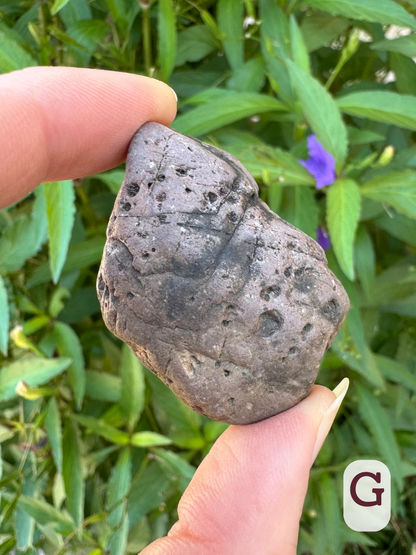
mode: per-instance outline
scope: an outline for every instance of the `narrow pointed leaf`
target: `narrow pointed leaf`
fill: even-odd
[[[81,344],[77,335],[69,325],[62,322],[56,322],[54,328],[56,335],[56,341],[58,350],[60,355],[65,357],[72,358],[72,362],[67,370],[69,381],[74,392],[77,408],[80,409],[81,407],[85,391],[86,379],[84,358]]]
[[[106,424],[103,420],[99,420],[89,416],[77,415],[74,414],[70,417],[93,432],[98,434],[107,439],[117,444],[122,445],[127,445],[130,440],[129,434],[128,434],[117,429],[110,425]]]
[[[364,184],[361,189],[361,194],[376,201],[383,202],[392,206],[399,212],[411,218],[416,219],[416,172],[409,170],[404,172],[389,174],[372,180]]]
[[[18,506],[24,510],[35,519],[41,525],[50,524],[59,532],[68,535],[74,531],[75,525],[71,518],[67,515],[58,510],[44,501],[39,499],[34,499],[34,498],[21,495],[18,501]]]
[[[176,28],[176,16],[173,5],[173,0],[159,0],[158,7],[158,38],[159,62],[164,79],[168,79],[175,65],[177,39]]]
[[[337,163],[337,167],[341,167],[346,157],[347,151],[347,132],[338,108],[334,100],[324,87],[317,80],[291,61],[287,61],[292,83],[300,101],[304,115],[314,133],[316,134],[319,140],[326,150],[333,155]]]
[[[135,433],[132,437],[131,441],[132,445],[139,447],[146,447],[166,445],[171,444],[172,440],[160,434],[152,432],[145,431],[141,432]]]
[[[233,71],[240,69],[244,62],[244,49],[243,26],[243,16],[244,4],[239,0],[219,0],[217,10],[218,24],[221,35],[223,47],[229,63]]]
[[[310,73],[310,68],[309,57],[305,42],[304,41],[303,36],[298,26],[295,16],[291,14],[290,21],[290,38],[292,58],[296,65],[309,73]]]
[[[57,284],[66,259],[74,221],[75,211],[75,196],[72,181],[59,181],[61,182],[49,183],[44,184],[44,193],[46,201],[49,241],[50,265],[53,282]]]
[[[121,452],[110,478],[107,501],[108,521],[112,528],[117,527],[121,524],[126,507],[126,503],[122,501],[127,498],[131,483],[131,449],[128,447]]]
[[[48,403],[45,420],[45,425],[48,436],[49,442],[51,446],[54,459],[58,472],[62,474],[62,427],[60,414],[56,399],[53,396]]]
[[[76,423],[69,418],[66,423],[63,440],[63,476],[67,498],[67,502],[68,510],[78,528],[81,525],[84,517],[84,485],[82,469],[82,459],[81,446],[78,429]]]
[[[0,350],[6,357],[8,350],[9,326],[10,316],[9,309],[7,293],[5,283],[0,275]]]
[[[36,62],[28,52],[16,41],[10,36],[0,30],[0,72],[5,73],[37,65]]]
[[[327,202],[327,222],[332,244],[339,264],[344,273],[350,280],[354,280],[354,263],[353,250],[355,235],[359,219],[361,202],[360,190],[356,183],[351,180],[343,179],[337,181],[328,189]]]
[[[121,398],[120,403],[127,421],[129,430],[133,431],[136,424],[139,419],[144,406],[145,385],[143,367],[140,361],[133,354],[127,345],[123,345],[123,350],[121,368]]]

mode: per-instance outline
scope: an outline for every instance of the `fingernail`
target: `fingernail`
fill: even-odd
[[[178,102],[178,98],[176,93],[172,87],[170,87],[175,97],[176,101],[177,102]]]
[[[338,411],[347,392],[349,385],[349,378],[344,378],[336,387],[333,391],[337,397],[325,412],[318,429],[317,436],[313,452],[311,466],[312,466],[328,434]]]

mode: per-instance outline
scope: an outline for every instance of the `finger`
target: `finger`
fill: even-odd
[[[118,72],[60,67],[36,67],[0,76],[0,120],[1,124],[0,143],[0,208],[16,201],[42,182],[81,177],[114,167],[124,160],[132,135],[145,121],[154,121],[167,125],[173,121],[176,113],[176,101],[172,89],[160,81],[142,76]]]
[[[230,426],[218,440],[200,466],[180,502],[178,509],[179,520],[173,527],[167,537],[159,539],[142,552],[143,555],[228,555],[233,552],[242,555],[263,554],[295,555],[301,515],[316,443],[319,449],[330,427],[348,386],[347,380],[336,392],[338,396],[323,386],[314,386],[309,397],[291,409],[262,422],[245,426]]]

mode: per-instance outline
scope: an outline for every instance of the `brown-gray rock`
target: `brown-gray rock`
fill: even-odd
[[[226,152],[155,123],[146,123],[133,137],[128,153],[126,175],[109,222],[106,244],[97,283],[98,293],[106,326],[130,347],[134,354],[191,408],[213,419],[234,424],[246,424],[262,420],[290,408],[308,395],[317,375],[321,359],[333,340],[349,308],[349,300],[341,284],[328,268],[324,252],[316,242],[272,212],[258,196],[258,185],[240,162]]]

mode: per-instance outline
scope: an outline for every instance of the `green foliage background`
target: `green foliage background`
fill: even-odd
[[[416,152],[415,140],[416,120],[416,0],[219,0],[143,0],[139,3],[126,0],[0,0],[0,69],[2,73],[36,65],[72,65],[146,74],[168,81],[179,95],[179,115],[172,127],[228,150],[242,161],[259,182],[262,197],[280,215],[315,238],[318,224],[330,232],[333,248],[327,253],[330,266],[343,282],[351,299],[352,309],[331,350],[325,355],[318,381],[332,388],[347,374],[351,387],[337,420],[313,468],[301,525],[299,553],[326,554],[409,554],[416,539]],[[123,177],[123,167],[103,174],[39,187],[32,195],[0,213],[0,407],[1,482],[0,553],[95,554],[135,553],[166,532],[177,518],[176,506],[196,467],[225,427],[190,411],[104,328],[94,287],[109,215]],[[393,478],[393,515],[389,526],[379,533],[359,534],[345,527],[341,513],[342,470],[356,458],[376,458],[388,464]],[[313,179],[297,160],[306,157],[306,138],[313,132],[337,161],[338,181],[318,193]]]

